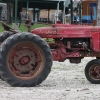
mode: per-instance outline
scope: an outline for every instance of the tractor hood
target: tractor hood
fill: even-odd
[[[36,34],[43,38],[48,38],[49,37],[53,38],[54,35],[55,37],[57,33],[56,28],[57,27],[40,27],[42,28],[37,28],[33,30],[32,31],[33,34]]]
[[[36,34],[43,38],[67,38],[65,37],[70,38],[82,38],[80,37],[84,38],[87,37],[91,37],[91,33],[98,32],[100,32],[100,26],[96,26],[82,25],[74,25],[60,24],[55,24],[57,25],[53,25],[50,27],[37,28],[32,31],[33,34]]]

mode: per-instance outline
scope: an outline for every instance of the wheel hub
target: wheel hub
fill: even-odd
[[[30,57],[29,56],[26,56],[22,57],[19,61],[20,65],[24,65],[28,63],[30,61]]]
[[[12,48],[11,48],[7,58],[8,64],[9,66],[8,67],[12,74],[16,77],[23,80],[28,80],[32,79],[40,74],[44,67],[45,58],[44,58],[42,50],[36,45],[33,43],[27,42],[23,42],[18,44],[17,44]]]
[[[100,79],[100,66],[99,65],[95,65],[91,67],[90,72],[91,77],[95,79]]]
[[[16,51],[16,56],[14,56],[14,64],[15,68],[21,72],[27,72],[31,70],[34,66],[36,62],[34,54],[35,53],[27,49],[22,49],[23,50],[19,50],[17,53]]]

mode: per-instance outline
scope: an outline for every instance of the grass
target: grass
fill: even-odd
[[[32,30],[36,28],[43,27],[47,27],[51,25],[43,24],[35,24],[31,27],[31,31]],[[23,32],[27,32],[27,29],[24,23],[21,23],[19,30]],[[44,38],[44,40],[48,42],[49,43],[55,42],[54,41],[54,39],[50,39]],[[5,31],[2,26],[0,22],[0,33],[4,31]],[[11,27],[12,27],[12,24],[7,25]]]
[[[35,24],[31,27],[31,31],[32,30],[36,28],[42,27],[46,27],[50,25],[42,24]],[[23,24],[25,23],[22,23],[19,29],[19,30],[24,31],[28,32],[27,31],[27,29],[25,25]]]
[[[32,30],[36,28],[42,27],[46,27],[50,25],[42,24],[35,24],[31,27],[31,31]],[[23,22],[22,24],[21,22],[21,25],[19,29],[21,31],[27,32],[27,28],[26,27]],[[5,31],[2,26],[0,22],[0,32],[1,32]],[[12,27],[12,24],[7,25],[11,27]]]
[[[0,22],[0,32],[3,32],[4,30]]]

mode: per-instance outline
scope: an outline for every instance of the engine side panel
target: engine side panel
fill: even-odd
[[[88,37],[86,38],[91,37],[91,33],[87,28],[86,30],[81,28],[75,27],[70,27],[66,28],[62,27],[61,28],[57,27],[57,37],[60,38],[83,38]]]
[[[61,25],[55,25],[51,27],[38,28],[33,30],[32,33],[35,34],[36,34],[43,38],[53,38],[55,39],[60,38],[58,39],[67,38],[65,39],[69,38],[70,40],[70,38],[75,39],[83,39],[81,38],[86,39],[86,38],[90,39],[90,45],[91,49],[95,52],[100,52],[100,27],[98,26],[86,26],[82,25],[84,26],[80,25],[65,25],[59,24]]]
[[[100,52],[100,32],[93,32],[92,35],[92,42],[91,40],[92,44],[93,47],[92,47],[95,52]]]

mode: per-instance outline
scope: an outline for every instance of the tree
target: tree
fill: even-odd
[[[7,0],[7,24],[10,24],[12,22],[11,19],[11,1],[9,0]]]
[[[1,19],[1,18],[2,6],[0,4],[0,21]]]

